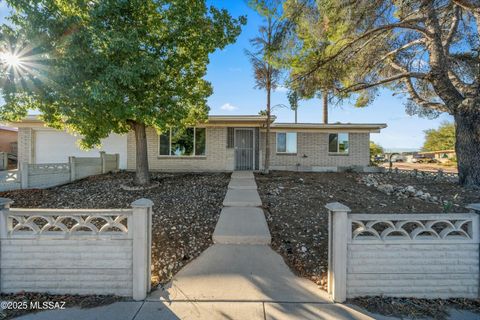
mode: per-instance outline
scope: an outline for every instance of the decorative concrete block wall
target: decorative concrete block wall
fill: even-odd
[[[93,175],[97,175],[102,173],[102,159],[93,157],[71,157],[70,160],[73,158],[73,160],[75,163],[74,180],[82,179]]]
[[[70,157],[68,163],[29,164],[25,162],[20,164],[20,170],[15,170],[0,172],[0,191],[4,191],[17,189],[40,188],[46,188],[64,184],[93,175],[118,171],[119,167],[119,154],[107,154],[100,151],[100,157],[95,158],[91,157]]]
[[[20,189],[21,186],[20,181],[20,175],[18,170],[9,170],[7,171],[1,171],[0,174],[0,191],[6,191],[11,190]]]
[[[2,293],[13,293],[21,291],[46,292],[61,294],[110,294],[132,297],[137,300],[144,299],[150,287],[151,224],[152,202],[143,198],[132,203],[132,209],[88,209],[84,210],[42,209],[9,209],[9,199],[0,198],[2,209],[0,213],[0,289]]]
[[[68,163],[59,163],[55,164],[21,164],[20,169],[21,175],[24,180],[23,185],[24,188],[45,188],[63,184],[70,182],[70,167]]]
[[[326,205],[330,212],[329,245],[329,291],[335,301],[343,301],[347,298],[382,295],[386,296],[428,298],[479,298],[479,217],[477,213],[425,214],[349,214],[349,208],[337,203]]]
[[[8,152],[0,152],[0,170],[8,170]]]

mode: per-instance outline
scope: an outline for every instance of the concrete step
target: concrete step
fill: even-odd
[[[254,179],[254,176],[252,171],[235,171],[233,172],[232,173],[231,178],[246,179]]]
[[[214,243],[225,244],[237,244],[260,245],[269,245],[271,242],[271,238],[267,223],[262,209],[251,207],[224,207],[221,212],[220,217],[213,234],[213,239]]]
[[[232,189],[228,189],[225,198],[223,202],[223,206],[230,207],[258,207],[262,205],[262,203],[257,190],[250,190]]]
[[[251,190],[255,190],[258,188],[254,179],[252,179],[232,178],[228,186],[229,189]]]

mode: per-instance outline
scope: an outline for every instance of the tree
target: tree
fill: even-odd
[[[425,130],[425,141],[421,151],[429,151],[450,150],[455,149],[455,126],[453,123],[445,122],[440,125],[438,129],[433,129]]]
[[[251,4],[266,20],[266,25],[259,27],[259,36],[250,40],[255,51],[246,50],[245,52],[249,59],[252,65],[256,84],[255,88],[261,89],[266,91],[266,108],[265,112],[267,117],[266,124],[265,157],[264,160],[264,172],[269,174],[270,148],[270,144],[271,104],[271,91],[276,89],[279,84],[281,73],[280,69],[275,67],[272,61],[275,53],[280,50],[287,28],[283,20],[281,20],[281,7],[279,1],[252,1]]]
[[[295,117],[295,123],[297,123],[297,114],[299,105],[298,104],[299,100],[299,96],[297,91],[293,90],[289,90],[287,94],[288,102],[289,100],[289,105],[290,109],[294,111]]]
[[[337,30],[329,29],[319,8],[314,0],[287,0],[284,5],[285,11],[284,16],[290,23],[291,32],[288,33],[289,38],[278,58],[279,64],[284,68],[289,70],[289,86],[295,89],[303,99],[319,98],[322,100],[323,118],[323,123],[328,124],[329,104],[334,98],[341,100],[350,96],[342,92],[334,91],[338,84],[348,73],[351,67],[349,63],[344,61],[331,64],[322,68],[315,68],[317,60],[322,59],[327,54],[328,44],[327,38],[338,38],[343,36],[342,29]]]
[[[319,0],[317,5],[324,18],[326,29],[343,34],[340,38],[331,37],[328,32],[323,34],[326,46],[318,50],[322,53],[313,63],[310,72],[326,69],[342,62],[353,63],[349,78],[337,85],[336,91],[346,93],[356,92],[360,94],[359,100],[369,102],[374,98],[379,87],[387,87],[394,91],[408,96],[407,112],[433,116],[443,112],[453,115],[456,129],[456,141],[455,146],[458,160],[459,180],[461,184],[469,186],[473,185],[480,186],[480,84],[480,3],[476,0],[444,0],[398,1],[376,0],[341,1]]]
[[[382,146],[378,144],[377,145],[374,141],[370,141],[369,145],[370,153],[370,163],[372,163],[372,164],[376,162],[375,159],[376,156],[384,154],[384,150]]]
[[[136,140],[136,184],[149,184],[146,132],[146,127],[150,126],[161,132],[175,126],[184,127],[205,119],[208,112],[206,99],[213,92],[210,83],[204,80],[210,53],[233,42],[239,34],[241,25],[245,23],[244,16],[234,20],[227,11],[205,6],[205,1],[161,0],[114,0],[94,1],[72,0],[40,0],[36,1],[6,0],[14,10],[10,19],[15,28],[2,26],[1,42],[4,49],[23,61],[0,75],[4,84],[1,92],[5,102],[0,111],[3,118],[9,120],[25,116],[29,109],[38,109],[46,123],[52,127],[74,131],[83,136],[82,145],[87,148],[97,145],[112,132],[123,133],[134,130]]]

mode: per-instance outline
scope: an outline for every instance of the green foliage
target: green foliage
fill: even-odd
[[[36,1],[6,0],[15,11],[10,19],[15,29],[2,25],[2,46],[14,45],[26,56],[25,71],[21,73],[7,72],[1,75],[3,86],[0,91],[6,103],[0,109],[2,119],[9,120],[23,116],[31,109],[39,109],[44,120],[51,126],[68,129],[83,134],[83,146],[90,147],[99,144],[101,138],[107,137],[111,132],[124,133],[130,130],[132,122],[142,123],[161,131],[172,126],[187,126],[205,118],[208,112],[207,97],[213,92],[210,83],[203,79],[209,59],[209,54],[235,41],[246,21],[244,17],[233,19],[227,11],[206,6],[205,1],[163,0],[110,0],[94,1],[72,0],[42,0]]]
[[[421,151],[429,151],[450,150],[455,149],[455,125],[452,123],[444,122],[437,129],[433,129],[425,130],[425,141]]]
[[[353,65],[346,61],[333,61],[329,64],[318,65],[318,62],[326,59],[339,50],[336,41],[345,37],[346,30],[339,21],[335,28],[329,28],[330,20],[321,6],[324,1],[299,0],[287,0],[284,5],[284,16],[290,23],[289,39],[278,58],[279,63],[290,72],[289,86],[296,90],[302,98],[309,99],[320,96],[325,92],[333,93],[339,99],[347,98],[349,95],[335,90],[350,72]]]
[[[369,144],[370,152],[370,163],[371,165],[375,165],[378,164],[375,160],[375,158],[376,156],[384,154],[384,150],[382,146],[379,145],[372,141],[371,140]]]
[[[384,151],[383,147],[376,143],[372,141],[371,140],[369,145],[370,149],[370,154],[371,156],[375,156],[380,155],[384,153]]]
[[[298,110],[298,106],[299,98],[298,92],[294,90],[289,90],[287,94],[287,96],[289,103],[290,109],[294,111]]]

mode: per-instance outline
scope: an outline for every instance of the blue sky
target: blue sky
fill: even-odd
[[[245,0],[209,0],[210,4],[228,9],[233,16],[246,15],[248,20],[235,44],[229,46],[211,55],[206,79],[213,84],[214,93],[208,100],[211,109],[210,114],[257,114],[260,110],[265,109],[266,95],[264,91],[254,89],[254,81],[252,69],[243,51],[250,48],[249,39],[255,37],[259,26],[263,23],[263,19],[256,12],[249,8]],[[452,117],[445,114],[434,120],[423,119],[416,116],[408,116],[405,112],[404,104],[405,98],[394,96],[387,90],[383,90],[371,106],[361,109],[355,108],[347,102],[340,106],[330,106],[329,122],[374,123],[385,123],[389,126],[378,134],[372,134],[371,139],[388,149],[398,148],[403,149],[419,148],[423,144],[424,136],[423,131],[430,128],[436,128],[444,120],[452,121]],[[321,102],[318,98],[307,101],[301,101],[298,113],[298,122],[322,122],[322,115]],[[286,108],[275,108],[273,112],[277,117],[277,121],[284,122],[294,122],[294,113]],[[272,105],[288,104],[285,90],[277,90],[272,97]],[[0,0],[0,23],[4,22],[4,18],[9,13],[4,2]]]

